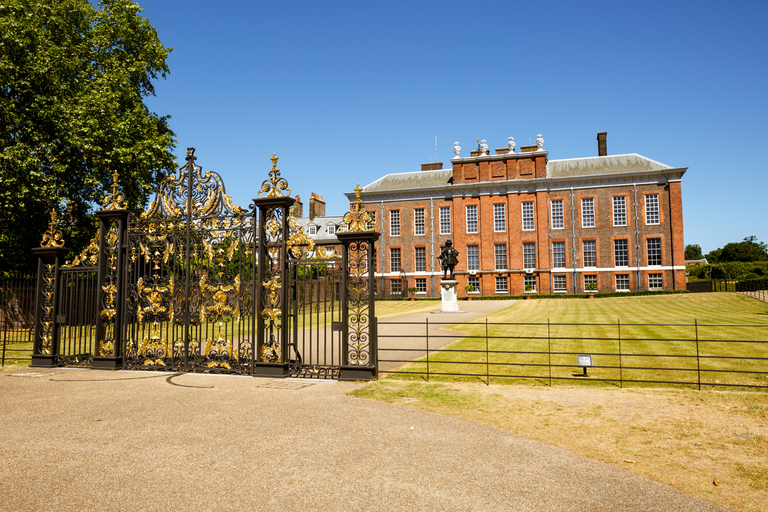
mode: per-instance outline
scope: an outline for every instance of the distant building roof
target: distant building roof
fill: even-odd
[[[547,165],[547,178],[559,178],[619,174],[673,169],[672,167],[636,154],[626,154],[597,157],[591,157],[557,160],[548,160]]]
[[[434,188],[449,185],[449,181],[452,177],[452,169],[442,169],[444,170],[420,171],[392,174],[388,174],[377,180],[363,187],[363,192],[381,192],[427,188]]]
[[[304,232],[310,237],[317,242],[338,242],[335,232],[343,221],[343,216],[317,216],[312,220],[310,221],[309,217],[302,217],[296,219],[298,225],[304,227]],[[307,227],[311,224],[317,226],[316,234],[313,235],[309,234]],[[327,229],[331,226],[335,226],[334,234],[329,234]]]
[[[706,258],[702,258],[704,259],[694,260],[685,260],[685,266],[692,265],[700,264],[704,265],[708,265],[708,262]]]

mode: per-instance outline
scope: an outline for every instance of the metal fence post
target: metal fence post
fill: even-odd
[[[695,334],[696,345],[697,363],[697,371],[698,389],[701,390],[700,364],[699,340],[698,337],[698,328],[697,319],[694,320]]]
[[[547,322],[547,328],[548,350],[548,362],[549,382],[549,386],[552,387],[552,376],[551,353],[551,339],[550,324],[550,320],[548,317]]]
[[[429,381],[430,376],[429,365],[429,318],[426,318],[426,325],[425,329],[426,335],[426,358],[427,372],[426,379],[428,383]]]
[[[619,348],[619,358],[620,380],[620,388],[623,388],[623,370],[622,359],[621,336],[621,332],[620,319],[617,319],[618,340]]]
[[[486,384],[490,386],[489,367],[489,352],[488,329],[488,320],[486,316],[485,323],[485,330],[486,352]]]

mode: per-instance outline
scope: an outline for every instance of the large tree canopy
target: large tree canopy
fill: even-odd
[[[153,80],[170,72],[165,60],[170,50],[162,45],[154,28],[141,14],[139,5],[128,0],[100,0],[97,8],[88,0],[4,0],[0,6],[0,269],[24,268],[31,262],[30,248],[38,245],[52,207],[59,212],[68,246],[76,249],[83,246],[94,233],[94,221],[88,216],[100,203],[110,184],[112,171],[118,171],[129,208],[137,208],[145,203],[155,184],[176,167],[171,151],[175,145],[174,134],[167,124],[168,117],[162,117],[148,110],[142,99],[154,93]]]
[[[716,249],[707,254],[706,257],[709,263],[740,262],[749,262],[768,261],[768,248],[765,243],[758,241],[755,236],[749,236],[741,242],[733,243],[727,243],[724,247]]]

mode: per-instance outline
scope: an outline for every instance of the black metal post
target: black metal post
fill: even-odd
[[[33,353],[30,367],[54,367],[58,365],[59,345],[58,313],[60,281],[60,267],[64,257],[70,250],[65,247],[41,247],[32,250],[38,259],[38,274],[35,301],[35,333],[33,345]]]

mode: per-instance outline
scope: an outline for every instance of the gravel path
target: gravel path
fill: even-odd
[[[72,511],[150,510],[195,511],[219,510],[342,511],[382,510],[535,511],[714,511],[723,509],[614,467],[490,427],[411,408],[346,396],[360,384],[329,381],[285,380],[209,375],[26,369],[0,372],[0,454],[1,510]]]

